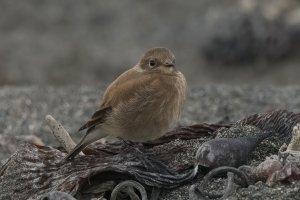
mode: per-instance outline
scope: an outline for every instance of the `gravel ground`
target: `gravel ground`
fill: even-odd
[[[34,86],[26,87],[19,87],[5,86],[0,88],[0,135],[5,135],[14,136],[35,135],[41,138],[46,145],[58,146],[58,144],[46,126],[45,121],[45,115],[50,114],[63,124],[77,141],[83,134],[76,131],[88,118],[92,113],[98,104],[105,87],[103,84],[95,86],[65,87],[58,88],[50,87],[38,87]],[[287,109],[294,112],[300,112],[300,87],[296,86],[286,86],[282,87],[266,86],[240,86],[218,85],[207,85],[203,86],[195,86],[190,88],[189,96],[180,124],[185,125],[207,122],[212,123],[220,123],[233,122],[247,115],[255,113],[259,113],[281,108]],[[240,189],[229,199],[300,199],[299,193],[300,183],[278,185],[273,188],[267,187],[261,182],[244,189]],[[163,199],[188,199],[188,187],[186,186],[163,195]],[[1,151],[0,156],[0,160],[7,159],[14,150],[11,146],[9,151]]]

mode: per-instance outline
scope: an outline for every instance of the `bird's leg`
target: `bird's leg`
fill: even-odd
[[[139,148],[138,144],[128,140],[121,139],[123,142],[126,148],[130,150],[134,156],[136,156],[144,165],[148,170],[152,168],[155,168],[152,163],[150,159],[149,161],[149,153],[144,152]]]
[[[165,173],[170,174],[174,174],[174,171],[170,170],[168,166],[163,162],[156,158],[155,154],[148,152],[142,151],[145,149],[140,149],[141,145],[137,143],[132,142],[127,140],[121,139],[127,148],[132,151],[132,154],[138,158],[143,164],[146,168],[147,170],[151,171],[154,169],[159,169],[164,171]]]
[[[145,152],[144,152],[139,148],[139,144],[137,143],[132,142],[132,141],[121,139],[125,146],[127,148],[134,151],[138,152],[140,154],[145,154]]]

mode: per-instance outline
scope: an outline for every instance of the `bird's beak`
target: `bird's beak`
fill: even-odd
[[[172,61],[168,60],[163,64],[167,67],[174,67],[175,65]]]

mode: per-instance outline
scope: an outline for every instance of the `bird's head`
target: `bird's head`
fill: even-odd
[[[173,53],[168,49],[163,47],[157,47],[155,48],[149,49],[143,56],[139,62],[140,67],[144,70],[151,71],[157,71],[165,73],[170,73],[170,74],[176,71],[175,66],[175,57]]]

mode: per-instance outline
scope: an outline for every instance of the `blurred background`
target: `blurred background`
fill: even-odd
[[[157,46],[164,46],[169,48],[175,53],[177,66],[186,76],[189,83],[194,85],[207,83],[244,84],[299,84],[300,64],[300,0],[199,0],[183,1],[179,0],[151,1],[124,0],[120,1],[104,0],[100,1],[92,0],[85,1],[79,0],[53,0],[49,1],[41,0],[29,0],[25,1],[11,0],[2,0],[0,4],[0,85],[77,85],[108,83],[125,70],[133,66],[147,49]]]

